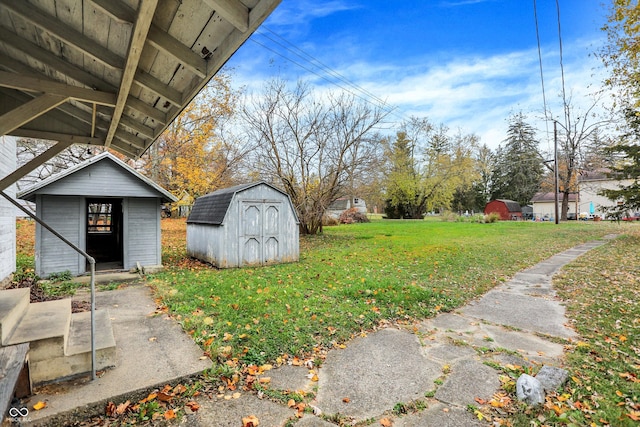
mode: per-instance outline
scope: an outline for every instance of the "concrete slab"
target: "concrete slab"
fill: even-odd
[[[415,335],[403,330],[391,329],[383,329],[364,338],[356,338],[343,350],[336,350],[329,353],[319,372],[319,389],[316,406],[326,414],[340,414],[352,417],[357,421],[376,416],[392,408],[397,402],[407,402],[423,397],[426,391],[433,389],[433,383],[441,373],[441,365],[425,358]],[[349,398],[348,404],[342,399]]]
[[[40,411],[33,411],[29,415],[34,425],[56,425],[56,419],[81,419],[88,414],[102,413],[108,401],[126,400],[125,396],[181,380],[186,377],[198,374],[211,366],[211,361],[203,356],[202,350],[182,330],[179,324],[165,315],[154,315],[156,306],[149,289],[145,286],[135,285],[120,290],[100,292],[96,295],[97,308],[105,308],[109,311],[116,343],[116,367],[107,371],[93,382],[79,382],[77,386],[69,387],[46,387],[40,390],[30,399],[31,402],[44,401],[48,406]]]
[[[247,394],[243,394],[237,399],[224,400],[215,398],[199,397],[194,400],[201,406],[198,411],[186,416],[181,424],[190,427],[237,427],[242,425],[242,418],[254,415],[258,420],[260,426],[282,426],[290,418],[294,418],[295,414],[294,410],[283,405],[278,404],[265,399],[258,399],[255,395]]]
[[[551,342],[534,335],[516,331],[512,331],[499,326],[482,325],[487,334],[494,342],[496,346],[519,352],[524,355],[535,357],[536,356],[544,356],[552,358],[558,358],[562,356],[564,349],[562,345],[557,343]]]
[[[335,427],[335,424],[330,423],[318,417],[309,415],[306,415],[296,423],[294,427]]]
[[[424,350],[426,357],[447,364],[463,358],[467,358],[475,356],[477,354],[475,350],[468,346],[457,346],[446,343],[438,343],[438,344],[426,346]]]
[[[440,404],[431,405],[425,410],[415,414],[408,415],[403,417],[395,418],[393,423],[393,427],[482,427],[487,425],[482,423],[472,414],[464,409]]]
[[[267,376],[271,378],[269,385],[269,389],[274,389],[288,391],[297,391],[301,390],[307,392],[316,384],[307,377],[309,370],[304,367],[284,365],[266,372],[264,376]]]
[[[29,288],[20,288],[16,289],[0,290],[0,344],[7,345],[7,340],[26,311],[30,302],[30,292]]]
[[[492,290],[478,301],[470,304],[461,310],[464,315],[486,320],[493,323],[515,327],[532,332],[538,332],[554,336],[566,338],[573,338],[577,336],[576,332],[564,326],[566,320],[564,307],[557,300],[535,297],[497,290]]]
[[[487,400],[499,389],[500,385],[499,376],[499,372],[492,368],[476,360],[463,360],[452,365],[451,370],[443,384],[436,391],[435,398],[444,403],[465,407],[468,405],[476,405],[475,397]]]

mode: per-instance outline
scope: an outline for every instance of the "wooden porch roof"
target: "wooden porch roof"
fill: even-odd
[[[281,0],[0,0],[0,135],[10,135],[58,141],[53,151],[37,160],[42,163],[73,143],[100,145],[112,148],[132,158],[141,156],[154,141],[278,5]],[[0,178],[0,191],[16,180]]]

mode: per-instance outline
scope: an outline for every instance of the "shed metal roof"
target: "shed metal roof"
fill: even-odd
[[[59,141],[48,154],[50,158],[73,143],[104,145],[133,158],[141,156],[154,141],[278,5],[280,0],[0,0],[0,134]],[[13,183],[6,177],[0,180],[0,191]],[[48,160],[45,155],[38,158],[39,165]],[[28,172],[10,178],[14,182]]]
[[[177,198],[153,181],[133,169],[116,157],[109,153],[105,152],[76,165],[35,184],[17,194],[18,198],[32,202],[34,202],[36,194],[46,192],[46,187],[62,180],[67,177],[102,161],[109,161],[118,166],[122,169],[124,173],[128,173],[153,190],[163,202],[175,202]],[[119,196],[117,193],[113,196]]]
[[[495,199],[498,201],[504,203],[507,208],[509,212],[523,212],[519,203],[515,201],[507,199]]]
[[[263,181],[253,183],[243,184],[219,190],[197,198],[187,219],[187,223],[199,224],[220,225],[223,223],[226,213],[235,194],[260,185],[265,185],[280,193],[289,200],[289,196],[281,190]]]

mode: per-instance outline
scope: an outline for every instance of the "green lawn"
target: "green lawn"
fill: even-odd
[[[565,249],[619,230],[626,225],[574,222],[562,224],[523,222],[502,222],[490,224],[426,221],[379,221],[369,223],[325,228],[324,235],[301,238],[301,262],[258,268],[219,270],[181,259],[181,245],[173,243],[170,261],[176,265],[152,277],[151,282],[169,309],[196,341],[214,356],[222,360],[235,359],[241,364],[258,364],[277,361],[282,355],[307,356],[347,341],[356,334],[373,329],[382,322],[410,322],[457,308],[517,272]]]

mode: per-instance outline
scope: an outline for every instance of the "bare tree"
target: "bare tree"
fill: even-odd
[[[344,93],[331,93],[321,96],[313,92],[307,84],[299,82],[291,90],[284,81],[276,79],[268,82],[263,92],[254,96],[244,109],[244,118],[247,125],[248,137],[255,142],[253,169],[262,178],[282,186],[290,196],[299,216],[301,234],[315,234],[322,231],[322,218],[328,205],[339,197],[348,193],[356,175],[365,166],[375,150],[373,133],[386,115],[381,109],[359,101],[352,95]]]
[[[578,192],[578,176],[583,164],[583,155],[587,145],[598,139],[600,130],[612,123],[611,118],[603,117],[596,113],[597,108],[600,104],[600,98],[596,98],[592,104],[584,111],[575,109],[570,99],[563,101],[564,107],[564,122],[557,121],[558,129],[558,187],[562,196],[561,211],[561,219],[566,221],[570,193]]]
[[[62,171],[79,163],[93,156],[95,152],[103,150],[101,147],[90,147],[83,145],[73,145],[68,148],[24,177],[16,183],[18,191],[22,190],[52,175]],[[54,142],[27,138],[20,138],[17,142],[17,160],[18,166],[22,166],[44,152],[54,144]]]

